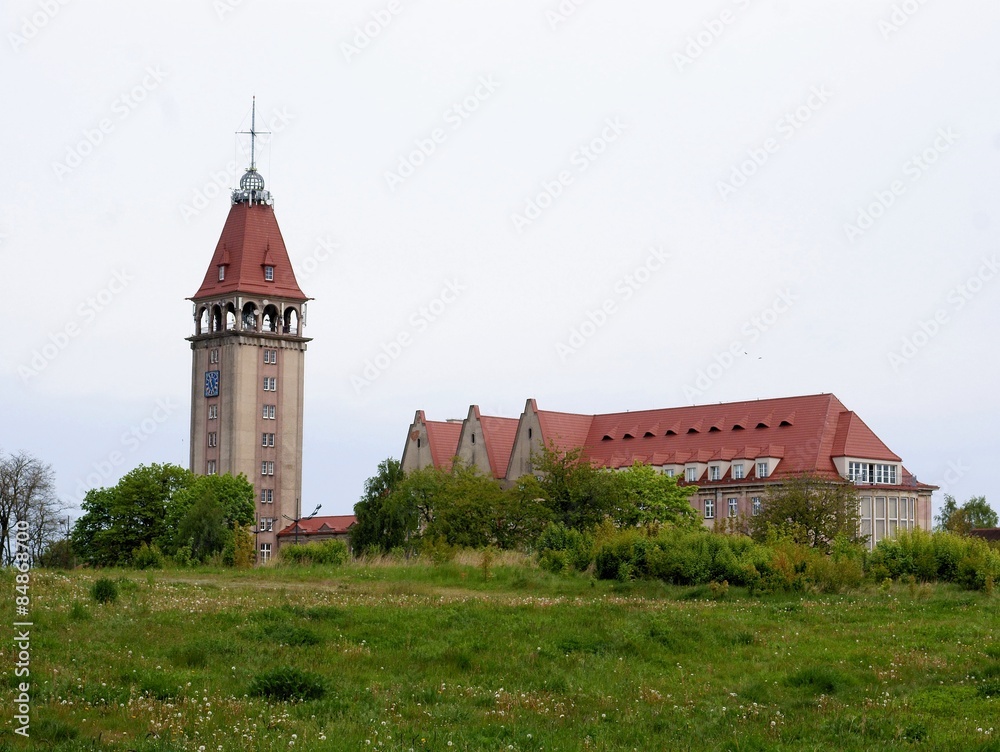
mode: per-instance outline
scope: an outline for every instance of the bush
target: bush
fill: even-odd
[[[909,577],[923,581],[939,581],[956,583],[968,589],[990,591],[1000,575],[1000,554],[979,539],[965,537],[947,532],[930,533],[921,530],[903,531],[895,539],[884,539],[877,544],[869,559],[868,579],[878,582],[886,578],[901,579]]]
[[[91,588],[91,594],[94,600],[102,604],[114,603],[118,599],[119,592],[117,584],[113,580],[103,577],[95,581]]]
[[[139,548],[133,550],[131,558],[132,567],[140,570],[151,569],[162,569],[164,565],[164,557],[161,551],[157,545],[149,545],[144,541]]]
[[[594,541],[590,536],[561,524],[550,523],[539,537],[537,548],[540,566],[555,573],[571,568],[582,572],[587,570],[594,558]]]
[[[298,565],[325,565],[340,566],[348,560],[348,550],[344,541],[334,540],[320,542],[312,542],[305,544],[286,544],[281,549],[281,558],[283,562]]]
[[[263,697],[275,702],[319,699],[325,694],[326,689],[320,677],[291,667],[280,667],[256,676],[249,687],[249,695]]]

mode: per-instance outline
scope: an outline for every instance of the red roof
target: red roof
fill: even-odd
[[[495,478],[502,478],[506,475],[519,423],[519,419],[489,416],[479,416],[484,442],[492,471]],[[477,415],[479,408],[475,408]]]
[[[298,524],[298,535],[333,534],[340,534],[347,533],[350,527],[356,523],[356,517],[352,515],[344,515],[340,516],[319,516],[300,520]],[[296,526],[294,522],[279,532],[278,536],[296,536]]]
[[[886,446],[867,426],[854,412],[846,411],[840,415],[832,451],[832,457],[853,457],[869,459],[877,459],[893,461],[900,461],[899,457],[889,450]]]
[[[463,424],[459,422],[443,421],[428,421],[424,419],[423,412],[420,410],[420,416],[426,428],[433,466],[445,470],[451,470],[452,462],[457,453],[459,440]]]
[[[265,204],[240,202],[232,206],[203,282],[193,299],[219,296],[239,292],[304,301],[308,299],[299,287],[272,206]],[[264,267],[273,265],[274,281],[266,281]],[[219,280],[219,265],[225,265],[224,280]]]

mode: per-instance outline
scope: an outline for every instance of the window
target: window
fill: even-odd
[[[769,468],[767,460],[761,462],[757,462],[757,478],[764,478],[768,477]]]
[[[260,519],[260,523],[259,528],[260,532],[272,532],[274,519],[262,517]]]
[[[219,350],[216,348],[210,351],[210,364],[219,364]]]
[[[675,473],[674,469],[670,468],[669,468],[664,471],[664,472],[667,477],[674,477]]]
[[[728,517],[734,517],[738,516],[738,498],[728,498]]]
[[[267,419],[274,420],[276,413],[276,409],[275,405],[263,405],[263,419]]]
[[[273,447],[275,444],[275,433],[262,433],[262,447]]]
[[[471,442],[474,446],[475,442],[475,435],[473,432],[471,435]]]
[[[274,461],[262,461],[261,470],[261,475],[274,475]]]
[[[213,404],[208,406],[208,420],[216,420],[218,417],[218,404]]]
[[[720,466],[713,465],[709,467],[709,481],[716,481],[720,480],[721,474],[721,470]]]
[[[216,460],[208,460],[207,463],[207,470],[206,475],[215,475],[217,471],[216,470]]]
[[[208,447],[217,447],[217,432],[209,432],[208,435]]]
[[[686,468],[685,479],[688,482],[693,482],[697,480],[698,475],[697,468],[693,467]]]
[[[753,516],[759,516],[761,509],[761,501],[760,497],[751,497],[751,508]]]
[[[706,498],[704,501],[704,515],[706,519],[713,519],[715,515],[714,512],[714,500],[710,498]]]
[[[271,543],[260,543],[260,563],[266,563],[269,561],[271,554]]]
[[[274,281],[274,266],[264,266],[265,281]]]
[[[732,479],[744,479],[744,467],[743,463],[734,463],[732,466]]]
[[[225,266],[220,264],[219,268],[219,272],[218,277],[219,281],[223,281],[225,278]]]
[[[277,364],[277,350],[264,349],[264,364]]]
[[[263,387],[264,391],[276,392],[276,377],[263,377]]]
[[[533,431],[531,427],[529,427],[528,430],[528,439],[530,440],[532,439]]]
[[[897,484],[897,466],[890,464],[876,464],[860,462],[849,462],[848,477],[851,482],[858,483],[874,483]]]
[[[261,504],[273,503],[273,489],[261,489]]]

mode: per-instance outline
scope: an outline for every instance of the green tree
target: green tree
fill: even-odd
[[[772,486],[764,495],[760,515],[751,518],[750,531],[755,539],[764,541],[772,529],[788,536],[795,542],[828,551],[835,538],[839,536],[852,543],[863,543],[867,536],[861,536],[859,529],[860,513],[860,498],[855,487],[848,483],[824,480],[808,475],[803,475]]]
[[[690,496],[698,489],[693,486],[680,487],[676,479],[658,471],[653,467],[637,461],[630,468],[613,474],[617,502],[613,517],[615,524],[621,527],[632,527],[653,522],[666,523],[695,530],[700,524],[700,519],[690,503]]]
[[[132,553],[144,543],[151,545],[162,538],[166,530],[167,512],[176,493],[190,484],[194,477],[188,470],[175,465],[153,465],[137,467],[121,478],[114,487],[90,490],[85,496],[82,506],[85,514],[77,520],[71,535],[75,551],[87,563],[98,566],[127,565]]]
[[[612,474],[595,468],[580,448],[563,451],[550,444],[532,458],[533,466],[538,474],[538,487],[541,498],[545,499],[555,521],[573,529],[584,531],[595,527],[607,516],[613,516],[617,508],[616,482]]]
[[[177,492],[170,501],[166,514],[166,524],[158,542],[162,550],[172,556],[182,547],[190,545],[193,558],[203,561],[206,557],[221,550],[232,541],[232,529],[234,525],[244,526],[254,522],[255,507],[254,502],[255,495],[253,487],[242,473],[237,476],[225,475],[194,476],[188,485]]]
[[[363,497],[354,505],[356,523],[351,529],[351,547],[356,553],[366,550],[378,550],[387,551],[394,547],[403,545],[406,538],[406,524],[392,516],[389,504],[389,498],[405,477],[400,461],[388,457],[378,465],[376,474],[366,480]]]
[[[998,526],[998,515],[987,502],[985,496],[972,497],[960,506],[952,495],[945,495],[943,504],[940,512],[935,518],[937,530],[951,532],[962,535],[968,535],[970,530],[980,528],[990,528]]]

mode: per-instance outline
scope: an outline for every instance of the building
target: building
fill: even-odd
[[[254,484],[257,501],[257,546],[259,561],[267,561],[276,550],[283,518],[294,519],[301,517],[304,357],[309,339],[304,336],[307,296],[300,290],[276,219],[271,197],[252,160],[233,195],[230,211],[202,283],[193,297],[194,335],[188,338],[192,351],[192,367],[190,469],[197,474],[243,474]]]
[[[903,465],[901,458],[887,447],[867,425],[832,394],[818,395],[597,415],[574,414],[539,410],[534,399],[529,399],[519,419],[484,417],[474,405],[464,421],[434,422],[418,411],[407,437],[402,463],[406,472],[431,465],[447,469],[455,456],[507,484],[532,471],[532,456],[549,444],[563,450],[581,447],[594,466],[623,470],[638,460],[699,489],[691,501],[708,526],[759,513],[767,488],[804,473],[832,481],[850,480],[857,485],[861,498],[861,532],[874,543],[901,530],[931,527],[931,496],[936,487],[920,483]]]
[[[356,523],[356,517],[352,515],[320,516],[300,519],[297,523],[293,522],[281,530],[278,534],[279,544],[321,542],[329,540],[340,540],[344,542],[350,547],[350,530]]]

